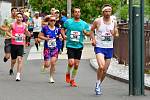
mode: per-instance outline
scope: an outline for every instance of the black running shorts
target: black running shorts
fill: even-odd
[[[81,58],[83,48],[67,48],[68,59],[76,59],[80,60]]]
[[[24,50],[24,45],[13,45],[12,43],[11,50],[11,56],[12,60],[17,58],[18,56],[22,56],[23,58]]]

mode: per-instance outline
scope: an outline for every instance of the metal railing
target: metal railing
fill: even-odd
[[[123,64],[128,65],[129,59],[129,41],[128,28],[120,27],[122,28],[118,28],[119,33],[120,33],[119,37],[114,39],[114,57],[118,60],[119,64]],[[145,28],[144,32],[145,38],[145,43],[144,41],[145,47],[145,68],[144,68],[145,70],[150,69],[150,30],[146,30]]]

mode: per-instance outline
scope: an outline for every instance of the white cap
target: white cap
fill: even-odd
[[[59,12],[59,10],[55,10],[54,12],[57,13],[55,12]]]
[[[35,14],[39,14],[39,12],[37,11],[35,11]]]

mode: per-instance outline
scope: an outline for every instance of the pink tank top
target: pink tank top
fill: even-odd
[[[24,24],[20,25],[17,25],[17,23],[15,21],[12,26],[13,27],[12,31],[12,35],[16,37],[15,39],[11,39],[12,44],[17,45],[24,45],[25,35],[24,36],[25,30],[25,25]]]

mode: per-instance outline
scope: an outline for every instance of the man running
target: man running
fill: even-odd
[[[42,27],[42,19],[43,18],[39,17],[39,12],[35,12],[35,16],[33,18],[33,25],[34,23],[33,28],[33,35],[35,40],[35,44],[37,51],[39,50],[38,46],[40,43],[39,38],[38,40],[38,35],[41,31]]]
[[[77,87],[77,85],[75,81],[75,77],[77,73],[78,68],[81,56],[83,47],[83,43],[84,37],[85,35],[89,35],[89,28],[88,24],[84,21],[80,19],[80,15],[81,15],[80,9],[79,7],[75,7],[73,10],[73,18],[69,19],[64,23],[64,27],[62,29],[62,34],[64,39],[66,39],[66,43],[68,58],[68,66],[66,74],[66,81],[68,84],[69,82],[72,87]],[[73,69],[72,74],[71,71],[72,67]],[[66,36],[65,33],[65,28],[67,32],[66,31]]]
[[[4,44],[5,43],[4,49],[5,55],[3,59],[4,62],[7,62],[11,55],[11,37],[7,34],[6,33],[8,31],[11,25],[11,23],[13,23],[14,22],[16,18],[16,13],[17,15],[16,11],[17,13],[17,8],[12,8],[11,11],[11,17],[7,19],[5,19],[4,24],[4,25],[0,27],[0,29],[4,31],[5,32],[4,36],[5,38]],[[13,75],[14,74],[12,68],[10,68],[9,73],[9,75]]]
[[[26,27],[25,23],[22,22],[23,18],[23,17],[22,13],[18,13],[16,17],[16,21],[11,24],[9,34],[7,31],[7,33],[11,38],[11,70],[13,71],[14,66],[16,62],[17,59],[17,70],[16,81],[20,81],[21,80],[20,76],[22,71],[23,55],[24,51],[25,37],[25,33],[30,34],[27,29],[27,25]]]
[[[114,36],[118,36],[117,24],[116,21],[111,18],[112,9],[111,5],[107,4],[103,6],[102,10],[102,14],[103,16],[99,18],[98,18],[94,21],[92,26],[91,29],[91,33],[92,45],[96,47],[94,49],[96,56],[96,57],[99,67],[97,71],[97,78],[96,85],[95,89],[96,95],[101,95],[102,93],[101,85],[104,79],[108,68],[110,64],[111,59],[113,55],[113,42]],[[96,39],[93,33],[96,28]]]
[[[10,58],[11,46],[11,37],[6,34],[6,32],[10,27],[10,24],[15,21],[16,16],[17,8],[12,8],[11,11],[11,17],[7,19],[5,19],[4,23],[5,24],[1,26],[0,29],[4,31],[5,33],[4,35],[5,39],[4,43],[5,43],[4,49],[5,55],[3,59],[4,62],[8,62],[6,61]],[[10,76],[12,73],[12,71],[10,71]]]

